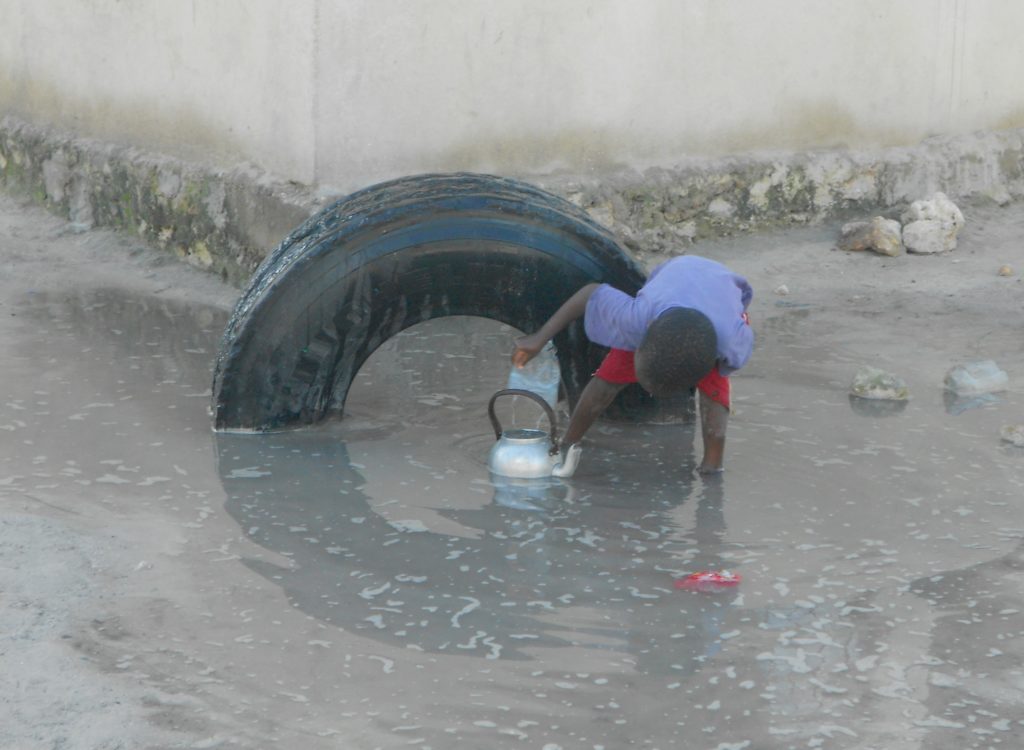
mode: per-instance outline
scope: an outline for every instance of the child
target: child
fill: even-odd
[[[539,353],[549,340],[582,315],[587,337],[611,350],[582,392],[561,442],[563,461],[553,469],[554,476],[571,477],[579,463],[581,437],[627,384],[637,382],[656,397],[696,387],[699,391],[704,455],[698,471],[702,473],[722,472],[726,429],[730,405],[730,385],[727,376],[747,363],[755,339],[746,314],[753,293],[748,281],[717,262],[696,256],[678,256],[658,266],[634,298],[606,284],[588,283],[567,300],[537,332],[518,339],[511,359],[519,368]]]

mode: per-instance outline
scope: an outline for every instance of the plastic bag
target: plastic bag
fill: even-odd
[[[531,391],[545,400],[553,408],[557,405],[560,380],[560,370],[556,353],[552,343],[548,342],[538,354],[522,367],[513,367],[509,375],[507,388]]]
[[[1008,384],[1008,375],[991,360],[983,360],[953,367],[946,375],[944,383],[946,389],[959,396],[975,395],[1005,390]]]

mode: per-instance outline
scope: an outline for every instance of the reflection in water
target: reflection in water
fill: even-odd
[[[985,393],[967,396],[960,396],[953,392],[948,390],[944,390],[943,395],[943,400],[945,407],[947,413],[953,416],[959,415],[966,411],[999,403],[999,398],[993,394]]]
[[[722,646],[722,625],[739,593],[697,594],[673,590],[674,578],[702,569],[725,568],[722,478],[704,481],[694,476],[692,399],[683,400],[645,426],[598,427],[587,451],[586,464],[571,482],[554,479],[521,481],[490,476],[485,463],[494,439],[486,404],[507,378],[513,329],[477,319],[444,319],[411,329],[381,347],[355,380],[343,421],[313,429],[270,435],[217,435],[218,469],[227,498],[226,509],[255,543],[288,560],[287,566],[261,559],[246,559],[248,567],[282,587],[292,605],[323,622],[384,644],[421,653],[528,663],[560,650],[559,660],[580,661],[582,653],[605,654],[609,665],[586,668],[601,673],[615,660],[627,660],[632,674],[677,679],[695,672]],[[507,398],[498,411],[502,424],[532,426],[539,409]],[[660,447],[667,447],[671,460],[662,464]]]
[[[131,434],[136,445],[149,443],[144,462],[149,476],[166,476],[170,465],[183,463],[183,456],[171,454],[173,445],[182,444],[207,456],[209,423],[206,413],[214,345],[228,313],[215,307],[137,294],[123,289],[84,289],[32,293],[18,318],[33,331],[5,353],[7,373],[19,366],[27,368],[24,377],[34,380],[33,396],[47,400],[45,415],[54,425],[39,419],[32,427],[50,432],[61,443],[51,449],[50,455],[86,467],[91,462],[126,460],[133,449],[120,445],[119,437]],[[5,451],[12,461],[17,454],[13,446]]]
[[[387,643],[418,650],[497,659],[525,659],[529,651],[589,641],[603,648],[632,652],[645,672],[656,673],[685,664],[689,673],[720,644],[716,639],[734,592],[705,596],[672,592],[672,579],[698,565],[704,569],[724,567],[719,555],[724,527],[721,480],[657,492],[649,500],[629,502],[613,495],[604,501],[574,498],[570,487],[555,481],[513,487],[505,480],[494,483],[491,498],[475,507],[437,509],[438,515],[470,533],[442,533],[420,521],[390,520],[378,511],[383,500],[367,495],[365,470],[356,467],[337,429],[270,436],[218,435],[218,467],[227,496],[227,509],[254,542],[290,560],[288,567],[253,559],[246,564],[283,587],[293,605],[318,619]],[[678,529],[673,511],[690,496],[697,503],[695,527]]]
[[[351,746],[473,748],[498,746],[783,748],[942,747],[1020,743],[1021,577],[1021,451],[995,444],[1001,413],[977,408],[953,418],[925,390],[898,421],[851,418],[842,380],[859,353],[806,345],[815,316],[792,317],[790,329],[772,329],[742,385],[728,475],[712,484],[693,479],[693,422],[636,425],[603,421],[589,437],[583,465],[572,481],[525,488],[487,480],[486,455],[492,442],[485,402],[507,379],[511,329],[483,330],[460,322],[426,339],[410,331],[382,347],[382,365],[360,374],[341,423],[289,434],[216,437],[218,476],[209,478],[207,397],[210,363],[223,312],[104,290],[33,298],[18,317],[27,328],[3,361],[10,390],[0,468],[3,495],[51,499],[70,509],[85,498],[122,509],[169,508],[176,520],[200,518],[164,533],[237,541],[237,522],[251,541],[246,565],[286,592],[293,606],[331,630],[332,648],[313,646],[282,677],[310,684],[309,714],[335,718],[341,703],[367,712],[351,721],[367,730]],[[197,555],[194,568],[225,594],[224,610],[248,610],[253,602],[234,559],[216,567]],[[738,589],[709,596],[673,590],[674,579],[694,571],[727,568],[744,576]],[[230,678],[246,702],[280,686],[237,688],[274,646],[253,643]],[[195,687],[192,645],[207,633],[200,624],[180,639],[189,664],[174,676]],[[141,654],[165,646],[146,637],[123,642]],[[276,600],[259,602],[258,616],[283,619]],[[1007,412],[1021,407],[1017,393],[999,394]],[[233,521],[218,514],[221,487]],[[891,329],[870,332],[872,351]]]
[[[905,411],[909,402],[907,400],[875,399],[865,398],[850,394],[849,399],[850,406],[853,412],[861,416],[870,417],[882,417],[899,415]]]
[[[494,488],[494,503],[510,509],[543,512],[556,512],[560,505],[571,502],[575,494],[572,486],[554,478],[545,478],[523,479],[497,475],[491,472],[488,479]]]
[[[151,388],[171,384],[187,384],[191,387],[208,386],[213,343],[227,316],[224,311],[211,307],[132,293],[122,289],[111,288],[32,293],[32,304],[25,312],[49,335],[51,345],[59,344],[54,339],[63,337],[76,348],[68,348],[66,356],[91,373],[102,365],[115,370],[130,371],[133,380],[144,380]],[[109,378],[109,370],[95,373]]]
[[[944,716],[951,747],[971,747],[978,735],[977,718],[980,713],[1002,734],[1012,725],[1003,716],[1020,716],[1021,683],[1018,645],[1024,622],[1024,591],[1020,586],[1024,565],[1024,545],[1023,541],[1002,557],[959,569],[944,571],[912,581],[910,590],[925,601],[936,615],[929,652],[931,669],[930,682],[935,688],[926,698],[931,714]],[[988,678],[988,671],[995,660],[1006,664],[1011,675]],[[945,695],[951,687],[971,694],[969,699],[952,701]],[[988,709],[979,709],[979,695],[989,702]],[[1015,735],[1018,744],[1024,729],[1017,729]],[[993,734],[995,730],[987,729],[980,734]]]
[[[960,488],[927,467],[948,465],[963,436],[928,424],[935,414],[900,403],[849,400],[854,413],[870,417],[904,414],[932,436],[924,451],[885,430],[886,421],[850,419],[846,404],[821,389],[821,378],[767,382],[734,428],[748,464],[707,482],[693,477],[693,421],[625,426],[604,421],[589,438],[582,467],[573,480],[526,486],[488,480],[485,457],[493,439],[485,415],[486,399],[505,382],[509,332],[493,338],[458,336],[473,352],[473,368],[455,366],[438,354],[441,344],[414,336],[396,342],[384,368],[360,375],[373,386],[351,401],[345,422],[289,435],[218,437],[219,465],[229,511],[254,542],[288,560],[287,566],[253,558],[245,564],[282,587],[292,604],[311,616],[399,653],[421,652],[447,671],[486,671],[482,665],[501,663],[505,681],[491,693],[482,680],[431,703],[463,717],[477,710],[461,706],[477,694],[521,704],[519,715],[538,717],[547,711],[550,691],[586,678],[578,693],[558,703],[574,732],[611,713],[617,723],[598,732],[607,747],[631,744],[645,717],[656,727],[657,747],[693,747],[709,732],[717,746],[738,747],[885,746],[909,724],[923,738],[950,710],[933,707],[917,670],[925,663],[939,681],[946,663],[929,654],[933,604],[906,590],[912,571],[928,570],[948,544],[962,557],[987,554],[944,533],[952,511],[960,525],[971,511],[958,505]],[[724,569],[739,572],[744,583],[714,595],[674,590],[674,580],[693,571]],[[987,496],[995,509],[1004,490],[997,481]],[[727,532],[725,507],[728,486],[734,519]],[[975,474],[974,492],[990,483],[990,474]],[[483,736],[467,737],[468,746],[483,746]],[[524,705],[538,698],[533,714]]]

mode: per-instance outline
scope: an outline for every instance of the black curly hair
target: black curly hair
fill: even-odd
[[[692,388],[714,368],[717,358],[717,337],[712,323],[704,314],[694,309],[679,307],[666,310],[652,322],[635,354],[635,364],[637,377],[641,385],[654,395],[663,395]]]

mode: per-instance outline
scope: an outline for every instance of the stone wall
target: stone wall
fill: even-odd
[[[844,147],[855,150],[917,144],[927,137],[1024,127],[1023,46],[1024,4],[1014,0],[859,0],[850,3],[813,0],[646,0],[632,3],[603,0],[522,0],[505,3],[474,0],[315,0],[224,2],[168,2],[164,0],[0,0],[0,112],[37,125],[228,169],[247,161],[285,180],[347,193],[378,181],[425,172],[604,175],[623,168],[675,167],[690,157],[719,158],[760,150],[803,152]]]
[[[915,146],[869,150],[832,150],[700,160],[674,169],[650,169],[642,173],[626,171],[597,180],[537,179],[536,183],[586,208],[598,221],[615,231],[632,251],[643,253],[674,253],[701,239],[741,232],[818,223],[871,214],[895,217],[910,203],[940,190],[957,200],[1005,204],[1024,195],[1024,129],[932,138]]]
[[[302,222],[318,205],[307,190],[293,184],[273,180],[254,167],[241,167],[232,171],[212,170],[177,159],[121,146],[79,139],[46,131],[8,117],[0,121],[0,182],[10,192],[28,196],[69,219],[74,227],[84,230],[99,225],[132,232],[164,248],[186,262],[220,275],[224,280],[240,287],[264,257],[292,228]]]
[[[825,151],[698,160],[673,169],[622,170],[592,179],[552,175],[516,175],[586,208],[599,222],[613,230],[631,250],[642,256],[679,253],[705,238],[776,227],[812,224],[866,214],[896,215],[911,202],[941,189],[955,200],[1008,202],[1024,195],[1024,130],[1010,130],[928,140],[916,146],[865,151]],[[29,196],[70,219],[76,227],[109,226],[138,234],[192,264],[211,271],[237,286],[243,284],[264,256],[293,228],[324,204],[324,198],[295,183],[278,180],[250,165],[224,171],[134,149],[53,133],[9,117],[0,121],[0,182],[8,191]]]

